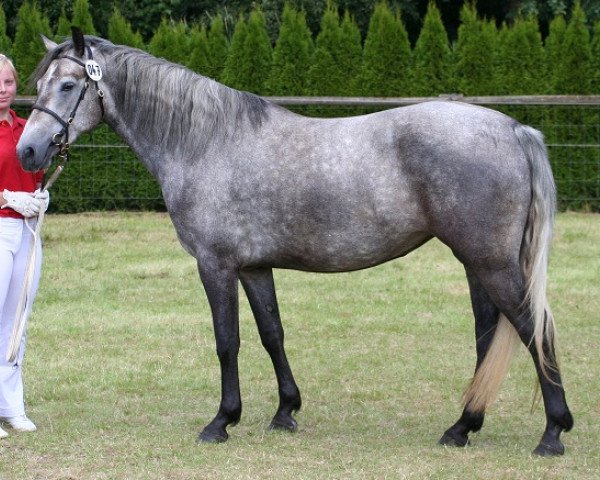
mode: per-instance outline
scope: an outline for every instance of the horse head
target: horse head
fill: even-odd
[[[47,53],[38,66],[33,78],[37,88],[37,99],[23,133],[17,146],[17,155],[24,169],[34,171],[48,168],[56,154],[66,155],[70,143],[83,133],[91,130],[100,123],[104,115],[104,93],[100,86],[102,79],[102,69],[94,57],[96,52],[78,28],[74,26],[72,38],[60,45],[44,37],[43,38]]]

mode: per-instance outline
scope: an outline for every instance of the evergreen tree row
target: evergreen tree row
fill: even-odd
[[[331,6],[322,15],[319,34],[313,39],[304,14],[289,5],[284,6],[278,37],[273,47],[267,31],[265,17],[259,9],[239,18],[230,39],[226,34],[223,18],[216,16],[208,27],[163,19],[147,46],[115,6],[108,25],[108,38],[115,43],[145,49],[153,54],[183,65],[234,88],[265,95],[390,96],[436,96],[442,93],[458,92],[467,95],[588,94],[600,93],[600,21],[591,33],[586,25],[585,14],[579,3],[575,3],[568,22],[559,14],[550,24],[548,37],[543,41],[536,18],[518,18],[509,26],[496,27],[495,21],[479,18],[474,4],[463,6],[457,42],[450,44],[439,10],[432,0],[415,45],[411,45],[401,17],[384,3],[377,5],[371,17],[364,45],[357,24],[348,13],[340,18],[337,9]],[[5,12],[0,7],[0,50],[11,55],[20,74],[25,79],[31,74],[44,52],[39,37],[40,33],[59,40],[69,35],[71,25],[78,25],[88,34],[96,33],[87,0],[75,0],[72,19],[63,12],[54,31],[36,5],[27,0],[20,7],[14,42],[7,36]]]

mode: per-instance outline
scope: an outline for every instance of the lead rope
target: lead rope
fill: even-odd
[[[40,211],[37,219],[37,223],[33,229],[29,224],[28,219],[24,219],[25,225],[31,233],[33,238],[29,249],[24,279],[22,285],[16,312],[16,316],[10,341],[6,354],[6,358],[7,362],[12,363],[16,361],[24,334],[31,312],[33,301],[33,291],[39,239],[45,215],[45,211]],[[53,173],[42,188],[42,192],[49,189],[61,173],[68,158],[68,150],[62,154],[63,162],[59,164]]]
[[[6,358],[9,363],[15,363],[31,311],[33,301],[32,297],[38,245],[45,212],[40,212],[34,230],[25,218],[25,224],[33,236],[29,251],[25,277],[21,291],[11,338],[6,354]],[[75,106],[67,121],[63,120],[60,116],[50,109],[34,104],[31,109],[37,109],[51,115],[63,126],[63,130],[52,136],[52,143],[60,149],[59,156],[63,159],[46,183],[42,188],[42,192],[49,189],[62,171],[69,157],[68,130],[90,84],[86,81],[81,91]],[[74,57],[67,55],[60,57],[70,59],[83,67],[89,79],[93,81],[99,98],[102,117],[104,117],[104,107],[103,103],[104,93],[99,87],[98,82],[103,78],[102,69],[93,59],[91,48],[85,44],[88,60],[84,62]],[[83,36],[77,28],[83,44]],[[73,35],[77,34],[74,29]]]

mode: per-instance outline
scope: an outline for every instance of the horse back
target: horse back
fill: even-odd
[[[199,192],[192,226],[186,225],[184,230],[199,229],[210,244],[229,252],[233,261],[247,267],[266,266],[322,271],[342,271],[368,267],[406,254],[435,235],[450,245],[466,241],[465,236],[488,237],[492,229],[497,236],[515,228],[505,214],[522,216],[529,191],[527,165],[517,144],[513,130],[514,120],[491,110],[446,102],[434,102],[357,117],[323,120],[298,116],[277,108],[272,111],[260,129],[250,129],[213,153],[205,174],[211,181],[202,183],[191,178],[189,191],[204,183],[204,190]],[[200,234],[190,235],[196,242]],[[188,232],[179,235],[185,239]]]

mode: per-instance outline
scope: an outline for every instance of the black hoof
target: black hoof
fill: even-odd
[[[446,446],[455,447],[464,447],[470,444],[470,442],[467,435],[463,435],[453,434],[446,431],[439,441],[438,444]]]
[[[226,431],[211,431],[205,428],[198,437],[198,443],[223,443],[227,441],[228,435]]]
[[[534,455],[545,457],[559,456],[564,454],[565,449],[563,444],[559,441],[552,444],[540,443],[533,452]]]
[[[274,430],[283,431],[293,432],[297,431],[298,425],[295,419],[290,416],[284,417],[276,417],[272,421],[269,427],[270,430]]]

